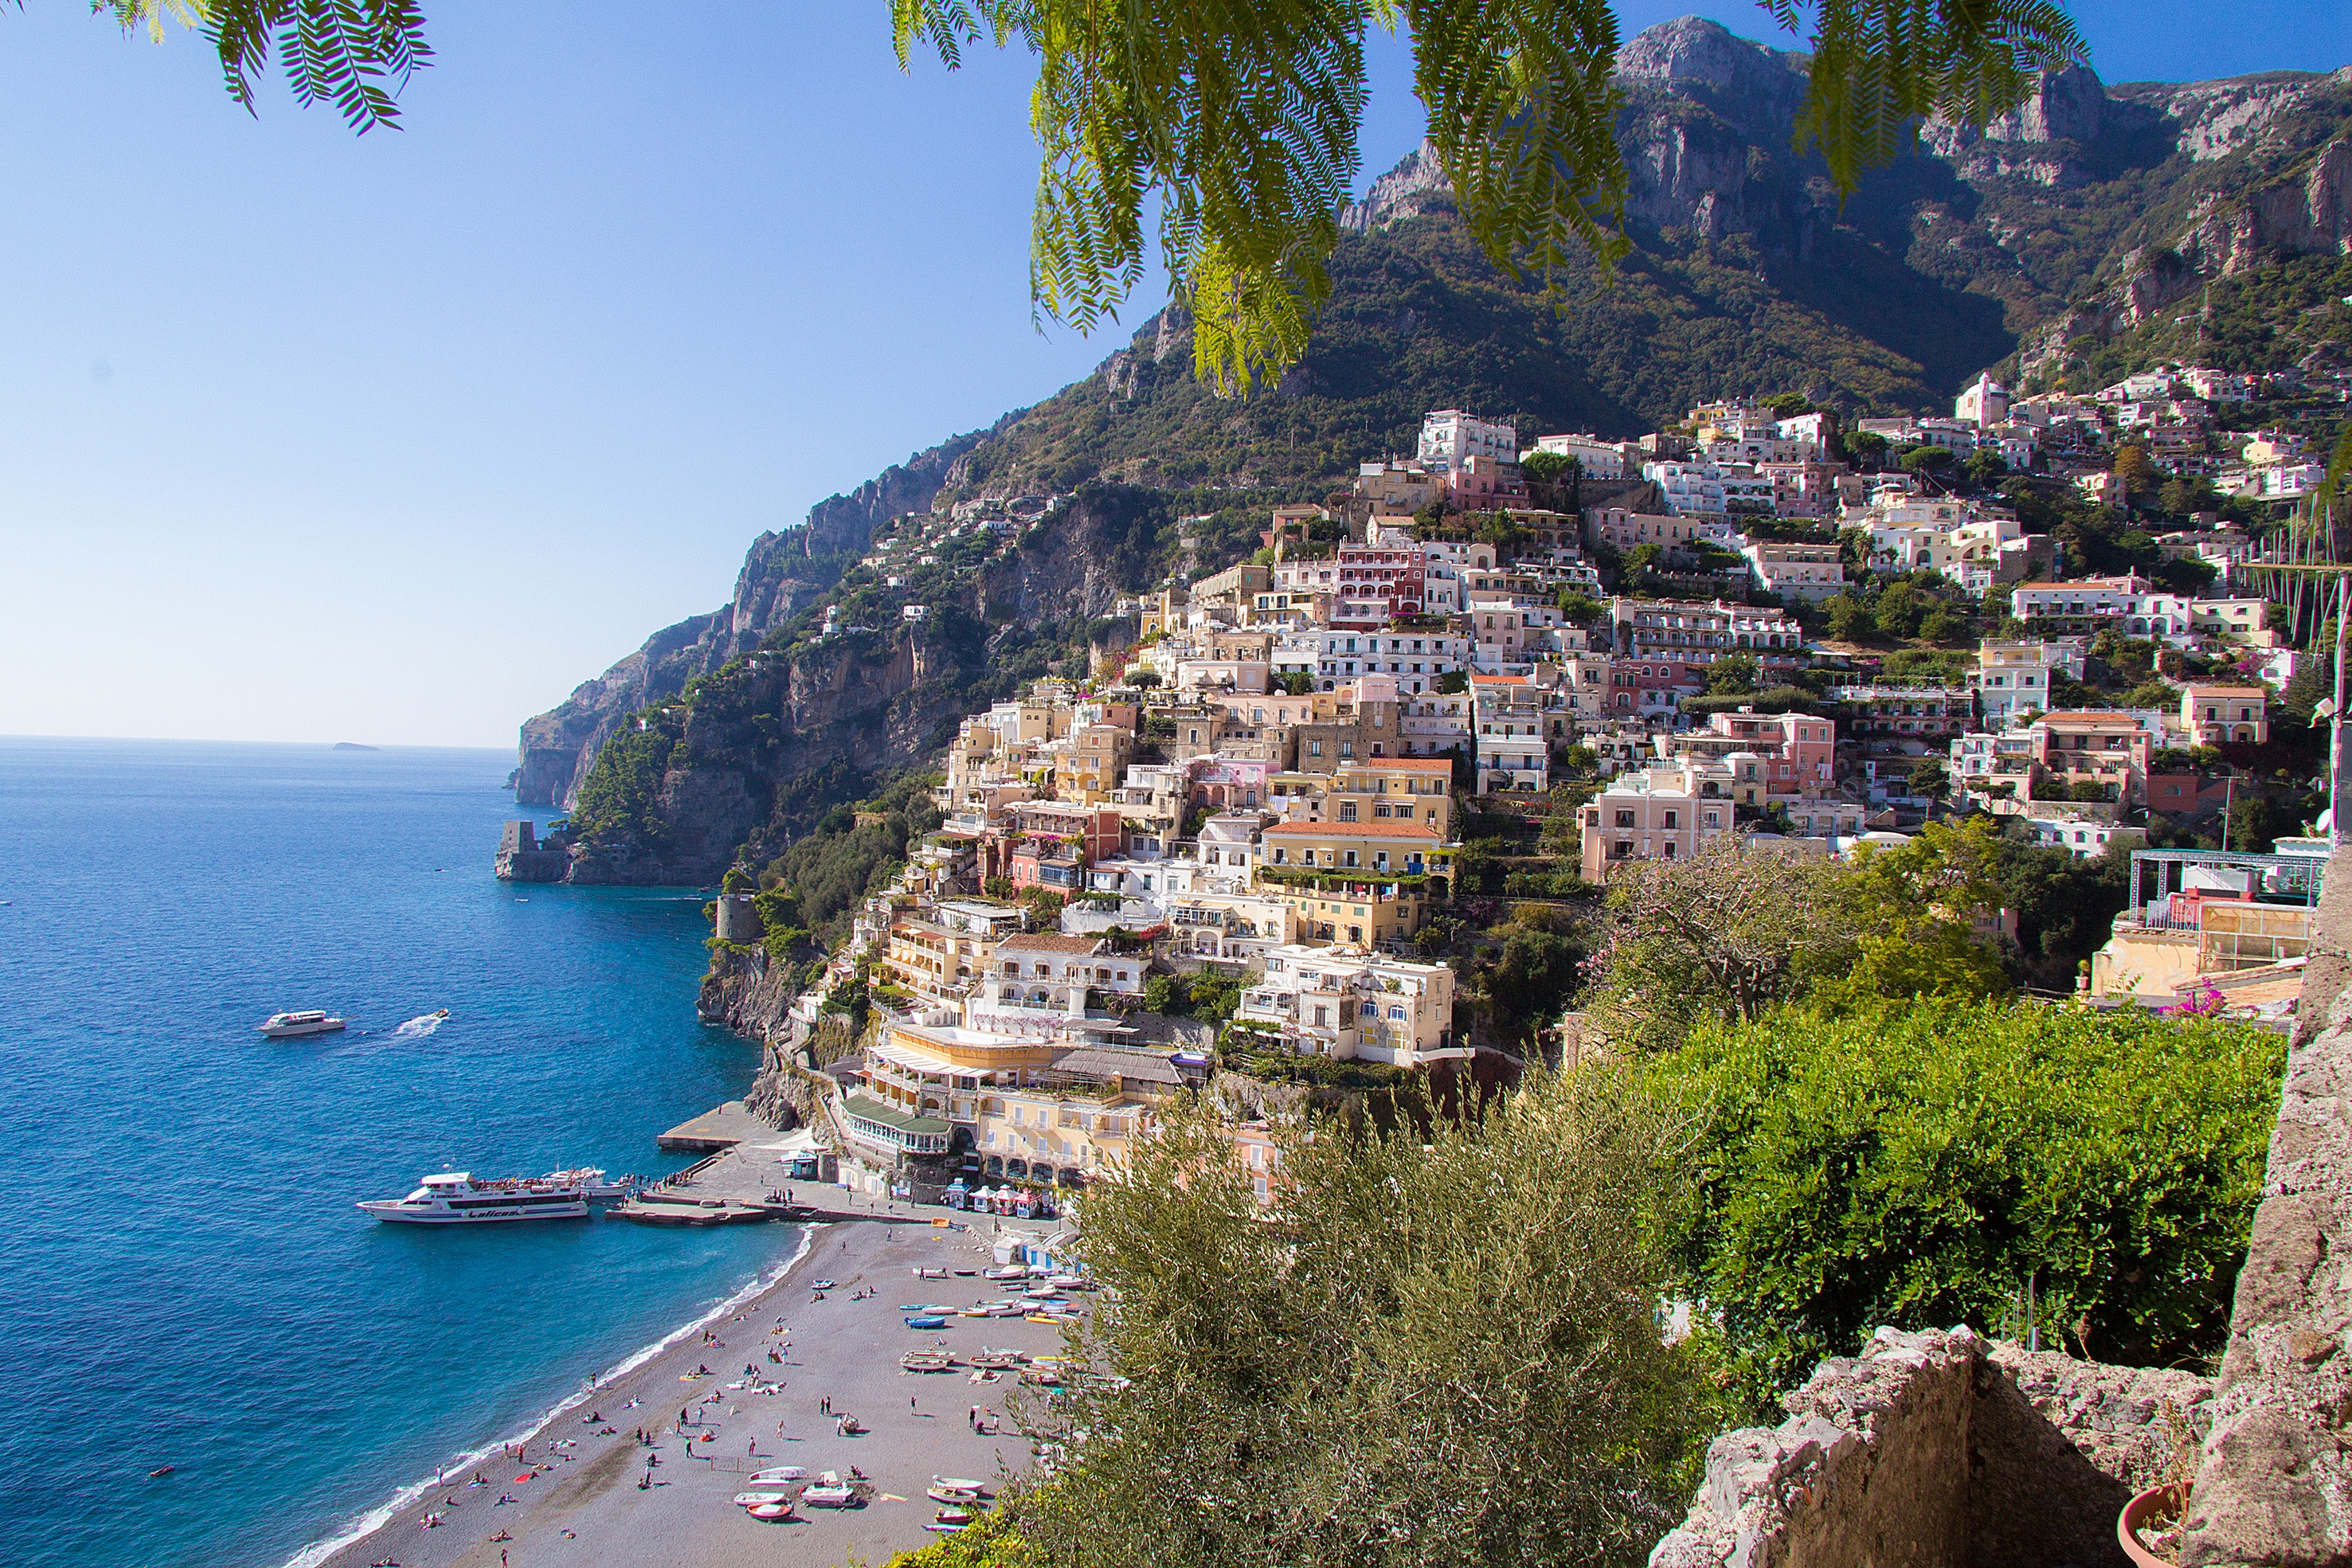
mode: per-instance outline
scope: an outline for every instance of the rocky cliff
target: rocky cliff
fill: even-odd
[[[608,676],[576,720],[601,747],[578,769],[567,880],[576,883],[707,884],[740,860],[766,862],[832,807],[936,753],[967,713],[1064,657],[1090,658],[1096,623],[1124,596],[1160,580],[1177,548],[1175,513],[1162,496],[1128,487],[1091,485],[1056,507],[1013,548],[996,547],[966,568],[891,586],[855,566],[828,597],[866,623],[824,632],[804,605],[783,620],[786,591],[777,586],[770,609],[755,606],[786,537],[762,536],[739,582],[738,605],[756,607],[739,620],[723,611],[677,652],[646,664],[676,684],[665,693],[634,672],[627,682]],[[919,601],[919,620],[902,613]]]
[[[680,694],[687,685],[756,651],[772,630],[790,621],[840,577],[840,558],[865,551],[877,525],[900,513],[929,508],[956,464],[1018,413],[984,431],[956,436],[890,467],[848,495],[835,495],[815,504],[801,527],[759,535],[748,550],[730,598],[720,609],[664,628],[599,677],[582,684],[562,704],[523,724],[515,786],[518,803],[571,808],[598,754],[623,717]]]

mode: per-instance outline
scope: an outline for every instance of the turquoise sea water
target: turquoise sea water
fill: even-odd
[[[503,886],[490,876],[509,754],[0,738],[0,1137],[11,1200],[0,1243],[0,1558],[15,1564],[281,1564],[465,1448],[517,1430],[583,1383],[786,1259],[798,1238],[783,1226],[682,1232],[593,1220],[438,1232],[373,1224],[352,1202],[403,1194],[429,1168],[527,1174],[586,1163],[650,1174],[685,1163],[653,1150],[653,1134],[747,1087],[756,1052],[694,1019],[703,893]],[[254,1028],[269,1012],[310,1005],[340,1011],[352,1025],[343,1035],[269,1043]],[[454,1015],[427,1038],[399,1033],[402,1022],[446,1006]]]

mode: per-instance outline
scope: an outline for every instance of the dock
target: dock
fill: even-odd
[[[772,1139],[780,1134],[749,1113],[741,1101],[729,1101],[656,1136],[657,1147],[671,1152],[718,1153],[752,1139]]]

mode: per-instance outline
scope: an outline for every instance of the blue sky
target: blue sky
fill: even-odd
[[[406,131],[353,140],[332,116],[266,88],[257,120],[231,105],[199,40],[125,41],[78,0],[33,0],[0,13],[0,732],[492,745],[666,623],[723,601],[749,538],[949,434],[980,425],[1087,372],[1159,303],[1158,278],[1107,336],[1032,329],[1024,273],[1034,153],[1025,128],[1026,60],[982,55],[961,74],[895,67],[883,0],[729,8],[526,4],[429,7],[438,62],[408,89]],[[2224,28],[2206,0],[2076,5],[2106,79],[2178,79],[2352,63],[2352,9],[2335,0],[2231,5]],[[1408,152],[1422,130],[1403,45],[1378,40],[1366,178]],[[1748,36],[1772,39],[1762,11],[1744,4],[1698,7]],[[1692,7],[1622,5],[1627,33]]]

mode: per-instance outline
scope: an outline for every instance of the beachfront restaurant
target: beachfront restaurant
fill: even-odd
[[[907,1113],[865,1093],[845,1094],[841,1103],[843,1119],[850,1134],[877,1151],[919,1157],[940,1157],[949,1154],[953,1132],[949,1123],[939,1118]]]

